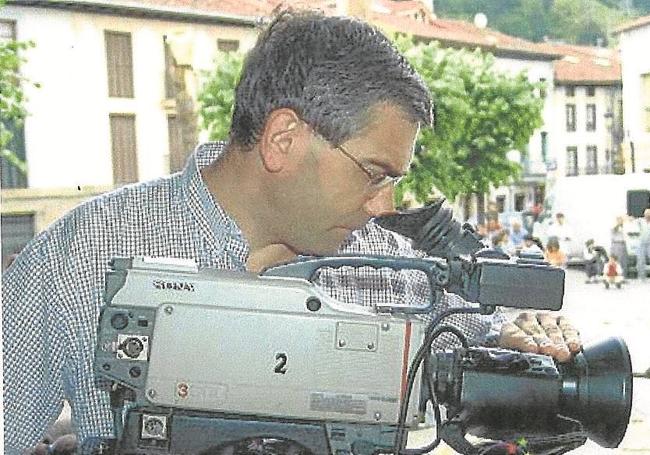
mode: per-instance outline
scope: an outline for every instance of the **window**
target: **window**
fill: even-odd
[[[596,129],[596,105],[594,104],[587,104],[586,107],[586,131],[595,131]]]
[[[565,96],[568,97],[574,97],[575,95],[575,87],[573,86],[566,86],[565,89]]]
[[[132,58],[131,35],[128,33],[105,31],[105,40],[106,48],[109,94],[110,97],[128,98],[133,98],[133,69]]]
[[[0,120],[6,129],[11,135],[11,139],[4,147],[11,151],[19,160],[26,161],[26,154],[24,128],[22,124],[18,125],[15,121],[9,120]],[[6,189],[11,188],[27,188],[27,178],[18,168],[3,157],[0,157],[1,177],[1,186]]]
[[[13,261],[15,255],[21,251],[28,242],[32,239],[35,234],[34,221],[34,214],[28,214],[24,215],[1,215],[1,230],[0,235],[2,238],[2,268],[3,272]]]
[[[595,96],[595,87],[591,86],[588,86],[586,89],[586,93],[587,97],[591,97]]]
[[[514,206],[515,204],[514,210],[518,212],[520,212],[524,210],[525,206],[526,195],[521,193],[519,194],[515,194],[514,201]]]
[[[0,43],[3,43],[7,41],[16,40],[16,24],[14,21],[6,20],[0,20]]]
[[[170,160],[170,172],[176,172],[182,170],[184,167],[188,157],[188,153],[183,150],[182,131],[180,123],[176,115],[168,115],[167,119],[168,127],[169,158]]]
[[[650,73],[646,73],[641,76],[642,80],[641,94],[642,106],[642,124],[646,132],[650,132]]]
[[[539,185],[534,188],[534,201],[535,205],[539,204],[543,204],[545,197],[545,186],[543,185]]]
[[[586,146],[586,174],[591,175],[599,174],[598,173],[597,147],[598,146]]]
[[[577,146],[569,146],[566,150],[567,154],[566,169],[566,176],[574,176],[578,175],[577,158]]]
[[[500,195],[496,197],[496,199],[497,211],[500,213],[504,213],[505,209],[505,202],[506,196],[502,195]]]
[[[130,114],[110,114],[110,121],[111,141],[113,164],[113,181],[117,185],[136,182],[138,178],[138,173],[136,143],[135,116]]]
[[[545,164],[547,162],[548,146],[548,133],[542,130],[541,135],[541,148],[542,160]]]
[[[546,80],[545,78],[540,78],[539,81],[541,86],[540,89],[540,98],[542,98],[542,99],[546,98],[547,93]]]
[[[172,54],[170,46],[165,35],[163,38],[164,53],[165,69],[165,95],[166,99],[172,99],[176,97],[177,93],[177,88],[175,82],[176,62]]]
[[[6,131],[11,134],[11,138],[5,147],[15,155],[20,160],[25,161],[26,157],[24,127],[22,123],[11,119],[0,119]],[[0,157],[1,179],[0,181],[2,188],[27,188],[27,178],[17,167],[4,157]],[[16,39],[16,24],[14,21],[0,20],[0,44],[8,42]],[[12,81],[6,81],[8,84]]]
[[[237,40],[230,40],[218,39],[217,42],[217,47],[218,51],[223,52],[234,52],[238,51],[239,47],[239,41]]]
[[[566,128],[568,132],[576,132],[576,108],[575,104],[567,104],[565,109],[566,111]]]

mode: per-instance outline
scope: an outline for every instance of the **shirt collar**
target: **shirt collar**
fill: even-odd
[[[225,142],[208,142],[199,145],[189,158],[181,176],[188,205],[206,239],[210,243],[214,253],[219,254],[226,252],[234,253],[236,261],[245,264],[249,254],[250,248],[241,230],[236,223],[226,212],[210,192],[202,177],[200,170],[222,156],[226,151]]]

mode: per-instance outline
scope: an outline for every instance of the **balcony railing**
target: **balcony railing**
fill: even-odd
[[[588,175],[594,175],[617,174],[623,174],[624,170],[612,164],[608,164],[598,167],[592,166],[573,168],[567,168],[565,175],[569,177],[571,176]]]

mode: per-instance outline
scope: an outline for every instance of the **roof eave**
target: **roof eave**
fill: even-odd
[[[136,5],[82,0],[6,0],[7,5],[56,9],[126,17],[143,17],[149,19],[166,20],[196,23],[234,25],[253,27],[260,24],[263,18],[257,17],[235,15],[224,13],[213,13],[147,5],[140,6]]]
[[[555,85],[562,86],[603,86],[618,87],[622,87],[622,80],[580,80],[560,79],[554,78]]]
[[[616,28],[612,31],[612,35],[619,35],[625,32],[626,32],[640,28],[645,27],[650,27],[650,19],[644,22],[628,24],[629,25],[623,25],[617,28]]]
[[[415,34],[414,36],[418,39],[424,41],[437,41],[445,44],[451,47],[458,48],[470,48],[472,49],[479,48],[484,51],[499,57],[512,57],[516,58],[527,57],[536,60],[551,61],[559,59],[564,56],[560,54],[554,54],[543,52],[530,51],[519,49],[503,48],[492,45],[481,44],[473,42],[469,42],[460,40],[444,39],[437,37],[424,36]]]

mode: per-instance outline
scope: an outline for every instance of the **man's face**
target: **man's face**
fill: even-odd
[[[418,130],[418,125],[410,121],[401,110],[391,105],[381,104],[371,110],[369,123],[357,136],[341,144],[343,150],[338,149],[312,131],[306,145],[307,149],[304,160],[294,178],[284,186],[281,213],[285,213],[283,242],[299,253],[324,255],[334,253],[351,232],[365,225],[370,218],[394,210],[393,199],[394,189],[392,183],[378,187],[370,182],[380,180],[382,176],[402,176],[407,172],[412,158],[413,146]]]

